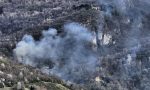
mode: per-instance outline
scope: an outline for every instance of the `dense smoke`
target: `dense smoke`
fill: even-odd
[[[50,28],[48,31],[43,31],[43,37],[41,40],[37,41],[34,40],[32,36],[28,35],[25,35],[22,40],[17,45],[16,49],[14,49],[14,52],[16,56],[20,62],[26,64],[41,68],[49,74],[53,74],[58,76],[64,79],[64,80],[68,80],[73,82],[80,83],[84,82],[84,80],[88,79],[88,75],[89,77],[95,70],[97,58],[95,53],[92,47],[92,41],[93,37],[91,33],[84,27],[79,24],[75,23],[69,23],[71,24],[66,24],[64,27],[64,31],[62,35],[58,35],[57,30],[55,29]]]

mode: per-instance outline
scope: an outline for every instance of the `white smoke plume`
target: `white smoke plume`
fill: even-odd
[[[34,40],[32,36],[28,35],[25,35],[22,40],[22,41],[19,42],[14,50],[14,52],[19,62],[26,64],[31,65],[35,67],[41,67],[39,68],[49,67],[47,73],[49,70],[49,74],[53,74],[58,76],[64,79],[64,80],[68,80],[73,82],[80,83],[84,82],[84,80],[88,79],[88,75],[89,76],[96,71],[95,70],[97,58],[96,54],[93,49],[91,45],[92,45],[92,41],[93,37],[90,31],[89,31],[84,27],[77,23],[71,23],[64,25],[64,31],[62,35],[58,35],[57,30],[55,29],[50,28],[48,31],[43,31],[43,37],[41,40],[37,41]]]

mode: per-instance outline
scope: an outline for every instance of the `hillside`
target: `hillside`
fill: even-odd
[[[0,84],[1,88],[6,87],[14,88],[21,85],[28,90],[31,86],[40,88],[39,90],[109,90],[150,90],[150,25],[150,10],[149,12],[150,4],[149,0],[79,0],[1,0],[0,3],[0,76],[1,83]]]

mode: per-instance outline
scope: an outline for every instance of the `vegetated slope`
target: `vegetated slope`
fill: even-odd
[[[11,33],[19,30],[31,28],[35,26],[41,25],[47,23],[49,23],[56,19],[65,16],[70,15],[76,10],[72,10],[75,9],[80,10],[80,8],[84,8],[89,9],[88,2],[89,4],[94,1],[92,0],[79,0],[81,1],[75,0],[21,0],[23,1],[15,0],[3,0],[1,1],[0,2],[0,12],[1,10],[0,17],[1,21],[0,22],[0,31],[4,34],[9,34]],[[83,6],[76,8],[76,4],[78,6],[82,5],[83,3]]]
[[[59,1],[61,4],[57,2],[56,6],[63,4],[59,7],[54,7],[52,11],[48,3],[52,4],[50,0],[48,2],[44,2],[40,4],[36,1],[32,3],[37,3],[33,7],[32,4],[28,4],[27,5],[25,1],[23,4],[17,4],[19,5],[16,10],[20,9],[20,12],[24,13],[24,10],[27,11],[31,9],[31,11],[29,14],[18,17],[13,14],[10,18],[4,18],[4,16],[9,17],[10,13],[5,13],[5,8],[3,11],[2,6],[0,11],[2,20],[1,24],[2,28],[1,30],[2,32],[1,39],[0,43],[1,51],[6,53],[9,55],[10,51],[14,48],[16,43],[21,40],[24,34],[30,34],[38,40],[41,34],[41,30],[46,30],[50,27],[58,28],[60,33],[63,32],[61,27],[65,24],[63,23],[72,21],[79,22],[88,27],[91,31],[95,31],[95,33],[102,33],[103,37],[102,40],[97,40],[97,46],[96,44],[97,49],[100,53],[99,54],[99,65],[97,68],[97,73],[95,73],[94,77],[90,82],[86,82],[85,86],[87,89],[118,90],[126,89],[127,90],[149,90],[150,86],[150,82],[149,78],[150,74],[150,43],[149,39],[150,33],[149,29],[150,19],[150,14],[147,8],[149,7],[149,3],[139,0],[135,3],[135,7],[132,11],[128,11],[129,15],[123,15],[117,11],[116,7],[109,5],[101,4],[95,11],[96,7],[92,8],[91,5],[95,5],[88,2],[83,4],[77,1],[71,1],[70,0],[71,4],[63,2],[63,0]],[[136,19],[136,14],[138,14],[140,13],[142,17],[140,19]],[[111,14],[111,16],[103,14],[110,10],[112,10],[107,14]],[[3,2],[4,6],[10,4],[9,2],[7,3]],[[50,16],[45,10],[50,10]],[[64,13],[59,14],[65,9]],[[10,28],[8,28],[10,20]],[[40,7],[40,8],[32,8],[34,7]],[[33,13],[33,18],[32,16],[31,12],[35,13]],[[66,6],[70,4],[72,6]],[[8,7],[12,7],[11,5]],[[14,3],[15,5],[15,0]],[[80,3],[78,4],[75,3]],[[29,5],[29,9],[28,6]]]
[[[39,1],[35,0],[27,1],[26,0],[22,1],[15,0],[15,1],[4,0],[0,2],[3,12],[4,13],[0,14],[1,21],[0,22],[1,27],[0,28],[0,48],[1,46],[0,50],[7,53],[11,51],[11,48],[14,48],[16,43],[22,39],[23,35],[27,34],[31,34],[32,35],[37,39],[40,37],[42,30],[46,30],[50,27],[56,28],[60,28],[67,22],[80,22],[89,26],[96,19],[92,19],[98,17],[97,13],[93,8],[92,10],[91,3],[92,5],[94,1],[86,0],[80,1],[72,0],[68,1],[62,0],[52,0],[54,1],[49,0],[43,1]],[[96,17],[93,16],[97,15],[96,16]]]
[[[66,86],[64,82],[60,80],[56,77],[46,75],[42,73],[37,69],[30,66],[26,66],[18,63],[14,61],[7,59],[9,58],[3,57],[1,55],[0,60],[0,88],[3,88],[0,90],[4,90],[8,88],[10,89],[8,90],[18,90],[22,89],[24,90],[26,88],[27,90],[31,90],[31,88],[33,88],[37,90],[70,90],[68,86],[67,85]]]

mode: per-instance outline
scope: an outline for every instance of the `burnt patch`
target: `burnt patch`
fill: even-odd
[[[3,7],[1,5],[0,10],[0,14],[4,13],[3,12]]]
[[[92,6],[87,4],[82,4],[78,6],[74,5],[73,5],[72,9],[75,10],[85,9],[88,10],[92,8]]]

